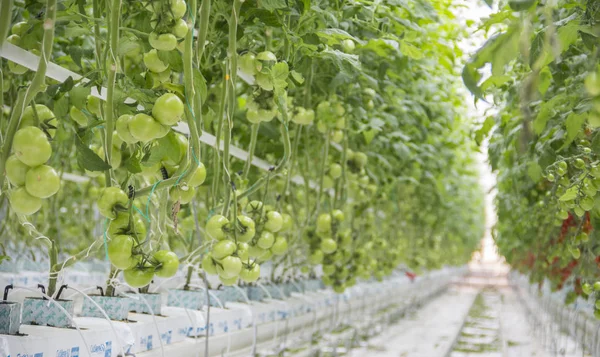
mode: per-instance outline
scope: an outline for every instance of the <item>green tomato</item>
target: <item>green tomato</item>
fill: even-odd
[[[129,128],[129,124],[133,117],[133,115],[126,114],[120,116],[116,121],[115,125],[117,134],[120,139],[125,142],[129,144],[133,144],[138,142],[139,140],[134,137],[131,133]]]
[[[308,110],[302,107],[299,107],[296,114],[292,117],[292,121],[299,125],[309,125],[314,121],[315,115],[314,111],[312,109],[308,109]]]
[[[334,274],[336,270],[336,269],[335,265],[331,264],[327,265],[323,265],[322,268],[323,273],[330,276]]]
[[[310,256],[309,258],[309,262],[313,265],[317,265],[322,263],[324,259],[324,255],[323,251],[319,250],[315,250]]]
[[[283,219],[280,213],[276,211],[269,211],[266,215],[266,221],[264,224],[264,228],[273,233],[277,232],[282,228],[283,224]]]
[[[585,167],[585,161],[583,159],[579,158],[578,157],[575,161],[574,166],[580,169],[581,169]]]
[[[120,148],[113,146],[112,149],[111,163],[111,167],[116,170],[120,167],[122,159],[121,152]],[[103,147],[99,147],[96,152],[101,159],[105,159],[105,154],[104,149]]]
[[[237,247],[237,256],[243,261],[247,261],[249,258],[249,252],[250,246],[248,243],[242,242],[238,242]]]
[[[174,34],[169,33],[159,34],[153,32],[149,34],[148,40],[150,44],[154,49],[162,51],[170,51],[174,50],[177,46],[177,39]]]
[[[330,214],[326,213],[323,213],[318,216],[316,227],[318,232],[330,232],[331,230],[332,218]]]
[[[47,162],[52,154],[52,148],[46,136],[43,131],[36,127],[26,127],[18,130],[14,135],[12,148],[17,158],[23,163],[31,167],[39,166]]]
[[[250,283],[255,282],[259,279],[260,275],[260,265],[258,264],[253,264],[251,268],[247,266],[243,268],[240,274],[240,278],[245,282]]]
[[[139,216],[135,215],[131,218],[132,223],[130,226],[130,217],[129,213],[125,212],[118,212],[115,219],[110,221],[107,229],[107,233],[109,237],[113,237],[119,235],[130,235],[138,237],[142,239],[142,240],[146,237],[147,229],[143,220]]]
[[[255,245],[250,245],[248,252],[249,256],[254,258],[258,259],[262,257],[266,254],[266,251],[263,249]]]
[[[239,276],[242,269],[242,262],[239,257],[232,256],[228,256],[220,260],[220,264],[217,264],[217,272],[219,276],[228,279],[236,278]]]
[[[272,251],[270,250],[265,250],[265,253],[259,258],[258,259],[259,262],[264,262],[270,260],[273,255]]]
[[[320,247],[322,252],[326,254],[330,254],[335,252],[337,249],[337,243],[331,238],[326,238],[321,241]]]
[[[47,198],[52,196],[57,193],[60,188],[60,178],[57,172],[51,167],[46,165],[42,165],[31,169],[27,172],[25,186],[29,194],[35,197],[42,198]]]
[[[229,279],[224,277],[219,276],[219,279],[224,286],[232,286],[236,284],[238,279],[238,277],[237,276]]]
[[[187,24],[185,20],[181,19],[178,19],[175,23],[171,29],[172,33],[178,38],[184,38],[187,34],[189,29]]]
[[[286,253],[288,249],[288,244],[287,240],[283,237],[277,237],[271,248],[271,252],[275,255],[282,255]]]
[[[128,196],[124,191],[117,187],[106,187],[101,193],[97,203],[100,214],[110,219],[115,219],[116,217],[115,208],[120,207],[125,208],[129,200]]]
[[[331,132],[330,136],[332,141],[336,143],[340,143],[343,139],[344,138],[344,134],[343,131],[339,130],[335,130]]]
[[[11,184],[15,186],[21,186],[25,184],[26,180],[26,175],[30,167],[21,162],[15,155],[10,155],[5,164],[5,169],[6,177]]]
[[[282,219],[282,226],[280,230],[278,231],[281,233],[289,230],[292,229],[293,225],[293,221],[292,217],[288,214],[284,213],[282,215],[281,213]]]
[[[229,220],[225,217],[221,215],[213,215],[208,221],[205,227],[205,231],[212,239],[217,240],[221,240],[225,239],[226,235],[224,228],[229,224]]]
[[[250,76],[254,76],[256,72],[256,58],[254,54],[249,52],[248,52],[243,55],[239,56],[238,65],[238,69],[243,73]]]
[[[600,281],[598,281],[594,283],[593,287],[594,291],[598,291],[596,292],[600,291]]]
[[[248,242],[254,238],[255,234],[255,223],[249,216],[239,215],[238,218],[238,229],[237,240],[240,242]]]
[[[246,211],[249,213],[254,214],[260,214],[262,209],[263,209],[263,204],[261,201],[253,200],[254,201],[250,201],[246,207]]]
[[[12,208],[17,214],[24,215],[30,215],[37,212],[41,208],[42,204],[42,200],[40,198],[32,196],[28,193],[24,187],[20,187],[10,192],[9,200]]]
[[[329,176],[334,179],[338,179],[342,174],[342,167],[340,164],[334,163],[330,165],[329,170]]]
[[[254,124],[257,124],[261,122],[261,117],[260,117],[257,109],[249,109],[246,114],[246,117],[248,121]]]
[[[87,126],[88,124],[88,119],[87,117],[81,110],[74,106],[71,106],[69,113],[71,119],[81,126]]]
[[[102,115],[101,106],[102,108],[102,101],[101,99],[97,97],[92,95],[88,95],[87,98],[87,102],[86,107],[89,112],[97,116],[97,117],[101,117]]]
[[[18,64],[11,61],[8,61],[8,67],[10,72],[16,75],[21,75],[27,72],[28,70],[28,68],[24,66]]]
[[[275,240],[274,234],[269,231],[264,230],[261,234],[257,241],[257,246],[261,248],[262,249],[266,250],[272,247],[273,244]]]
[[[127,269],[123,271],[123,276],[126,283],[133,288],[141,288],[146,286],[150,284],[154,276],[154,270],[146,267],[143,268],[135,267],[133,268]]]
[[[45,105],[37,104],[35,107],[39,121],[41,127],[46,129],[46,131],[52,139],[55,135],[57,126],[58,126],[58,121],[53,112],[47,107]],[[27,106],[24,110],[20,124],[20,128],[22,128],[30,126],[34,126],[35,120],[35,114],[32,106]]]
[[[204,164],[200,162],[198,166],[194,172],[188,180],[187,184],[192,187],[197,187],[203,184],[206,178],[207,173]]]
[[[166,93],[161,96],[156,100],[152,109],[152,114],[155,119],[162,124],[171,126],[176,124],[180,120],[184,113],[184,105],[181,99],[176,95],[172,93]]]
[[[179,266],[179,260],[177,256],[174,252],[166,250],[160,250],[153,254],[153,258],[161,265],[155,270],[155,275],[159,277],[168,278],[172,277],[177,273]]]
[[[368,159],[367,155],[361,152],[358,152],[354,153],[354,161],[359,168],[362,168],[366,166],[368,161]]]
[[[179,201],[182,204],[186,204],[190,203],[193,199],[195,195],[196,191],[194,187],[189,187],[189,186],[185,189],[180,186],[175,186],[170,189],[170,196],[171,200],[175,201]]]
[[[14,35],[22,36],[26,33],[29,28],[29,26],[27,22],[17,22],[12,26],[11,31]]]
[[[202,269],[208,274],[212,275],[216,275],[217,273],[217,269],[215,263],[211,254],[209,253],[204,256],[202,262]]]
[[[341,210],[337,209],[334,209],[331,214],[334,220],[338,222],[342,222],[345,220],[345,216],[343,212]]]
[[[351,39],[346,39],[342,41],[341,46],[343,51],[347,53],[351,53],[353,52],[355,48],[355,44],[353,40]]]
[[[600,79],[597,72],[592,72],[585,78],[584,82],[585,88],[590,95],[592,96],[596,96],[600,95]]]
[[[589,283],[585,283],[580,287],[582,287],[582,291],[587,295],[589,295],[593,292],[592,287]]]
[[[215,259],[220,260],[226,257],[230,256],[235,252],[237,248],[236,244],[232,241],[228,240],[222,240],[213,245],[212,250],[212,255]]]
[[[174,19],[179,19],[183,17],[185,15],[187,8],[186,2],[183,0],[171,0],[171,11],[168,15],[172,15]]]
[[[139,141],[146,143],[154,139],[161,137],[164,129],[160,123],[156,121],[153,117],[142,113],[138,113],[129,120],[128,125],[129,131],[132,137]]]
[[[136,243],[133,237],[126,235],[115,235],[110,241],[107,248],[108,252],[108,257],[110,261],[116,268],[121,269],[128,269],[132,268],[136,265],[138,261],[133,255],[133,249]]]
[[[152,72],[157,73],[163,72],[169,68],[168,64],[164,63],[159,57],[156,49],[153,49],[143,55],[143,61],[146,67]]]

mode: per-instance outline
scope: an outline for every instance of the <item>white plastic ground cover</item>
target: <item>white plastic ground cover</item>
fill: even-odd
[[[19,47],[7,42],[5,42],[0,50],[0,56],[25,67],[36,72],[40,57]],[[80,80],[82,76],[54,63],[49,62],[47,67],[46,76],[60,82],[64,82],[69,76],[76,80]],[[230,144],[230,155],[244,161],[248,159],[248,152]],[[201,132],[200,141],[206,144],[214,147],[216,143],[216,136],[206,132]],[[268,171],[273,165],[257,157],[253,157],[251,164],[263,170]],[[84,182],[88,180],[87,178],[72,174],[63,174],[64,179],[76,182]],[[102,87],[99,93],[95,86],[91,90],[91,95],[106,100],[107,89]],[[181,122],[173,129],[189,136],[189,128],[185,122]],[[304,184],[304,179],[300,176],[291,177],[291,181],[300,185]],[[313,182],[309,182],[310,188],[315,188],[318,186]],[[219,148],[221,151],[225,148],[222,140]],[[134,102],[134,100],[129,98],[125,101]]]
[[[372,319],[380,309],[410,298],[408,292],[417,295],[419,291],[426,292],[445,284],[456,271],[447,271],[435,278],[422,277],[411,283],[404,277],[396,277],[380,283],[368,282],[360,284],[341,295],[325,290],[296,295],[284,300],[267,300],[261,303],[254,302],[250,305],[231,302],[228,309],[211,308],[209,334],[211,338],[211,355],[218,355],[226,346],[228,350],[244,348],[254,339],[254,331],[251,327],[253,315],[257,320],[256,332],[259,341],[274,339],[271,343],[300,329],[311,332],[332,330],[347,314],[354,317],[347,322]],[[84,341],[76,330],[36,326],[22,326],[20,331],[27,336],[14,336],[0,335],[0,356],[23,356],[42,357],[46,356],[69,357],[89,356],[94,357],[107,357],[118,356],[120,350],[137,354],[156,356],[184,355],[195,356],[200,340],[187,337],[204,335],[205,311],[192,311],[180,308],[162,306],[162,316],[129,314],[129,322],[111,322],[118,332],[119,338],[115,338],[108,321],[102,319],[77,317],[75,321],[82,330]]]

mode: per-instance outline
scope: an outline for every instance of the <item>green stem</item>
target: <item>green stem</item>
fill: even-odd
[[[315,215],[319,213],[321,204],[321,198],[323,191],[323,187],[324,179],[326,164],[328,157],[328,152],[330,144],[330,129],[328,129],[325,135],[326,135],[325,140],[323,157],[321,159],[320,175],[318,191],[317,192],[317,197],[315,207]]]
[[[211,0],[203,0],[200,7],[199,20],[200,25],[198,30],[197,45],[197,61],[199,64],[203,55],[208,31],[209,20],[210,14],[211,4]]]
[[[107,280],[105,296],[114,296],[115,292],[115,288],[113,284],[112,285],[112,280],[116,278],[120,271],[120,270],[115,267],[111,265],[111,268],[109,274],[109,279]]]
[[[251,139],[249,147],[249,151],[248,155],[243,171],[243,179],[246,179],[250,169],[254,154],[256,145],[258,132],[260,124],[261,123],[256,123],[251,125]]]
[[[2,0],[0,6],[0,48],[2,47],[10,29],[12,13],[13,4],[13,0]]]
[[[346,182],[347,162],[346,162],[348,147],[348,130],[344,128],[344,138],[342,155],[341,159],[342,163],[342,174],[340,178],[338,184],[339,190],[340,191],[336,190],[336,196],[339,192],[339,197],[338,202],[346,202],[347,199]],[[335,203],[334,206],[335,209]]]
[[[110,19],[108,53],[107,65],[108,74],[106,107],[105,120],[105,156],[109,167],[106,171],[107,180],[106,185],[108,187],[112,186],[112,138],[115,124],[114,121],[114,112],[115,108],[114,99],[114,95],[118,62],[117,53],[119,37],[119,27],[121,8],[121,0],[112,0],[110,7]]]
[[[19,93],[10,118],[9,125],[2,147],[0,158],[0,189],[2,189],[4,182],[5,165],[11,149],[13,139],[20,122],[23,110],[40,91],[44,88],[46,72],[50,56],[51,58],[54,35],[56,12],[56,0],[47,0],[46,11],[46,16],[43,23],[44,30],[42,42],[42,52],[35,75],[26,91]]]
[[[213,164],[213,172],[214,176],[212,184],[212,206],[217,205],[217,198],[219,189],[220,163],[220,143],[222,131],[226,100],[227,100],[227,87],[225,83],[223,83],[223,87],[221,93],[221,99],[219,107],[219,111],[217,114],[218,118],[216,136],[214,151]]]
[[[293,173],[296,161],[299,144],[303,127],[304,126],[298,125],[295,134],[293,147],[290,159],[290,162],[284,188],[283,194],[287,199],[290,182]]]
[[[100,21],[94,20],[94,36],[96,64],[98,65],[98,69],[102,69],[102,61],[100,61],[101,51],[101,44],[100,25]],[[99,0],[93,0],[92,4],[92,8],[93,18],[98,19],[102,16],[99,5]]]
[[[52,240],[52,244],[49,250],[50,268],[47,295],[52,297],[56,291],[56,287],[58,275],[60,271],[60,267],[57,268],[58,250],[55,242]]]

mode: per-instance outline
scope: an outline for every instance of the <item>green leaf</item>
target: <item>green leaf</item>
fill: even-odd
[[[497,88],[511,81],[513,78],[512,76],[504,75],[492,75],[486,80],[481,84],[481,90],[485,92],[486,91],[490,88],[492,87],[496,87]]]
[[[338,70],[344,72],[344,74],[349,74],[360,71],[361,66],[358,55],[348,54],[338,50],[332,50],[328,48],[318,53],[317,57],[323,59],[331,61]]]
[[[529,9],[538,1],[534,0],[510,0],[509,3],[510,8],[515,11],[524,11]]]
[[[472,63],[467,63],[464,67],[462,73],[462,78],[465,85],[470,92],[478,99],[483,99],[483,93],[481,89],[478,84],[479,78],[480,80],[480,75]]]
[[[559,150],[559,151],[564,149],[570,145],[579,133],[582,127],[586,120],[586,115],[583,113],[571,113],[566,120],[565,125],[567,132],[567,136],[563,145]]]
[[[304,78],[302,74],[294,70],[293,70],[290,72],[293,79],[300,85],[304,83]]]
[[[67,97],[63,95],[58,100],[54,101],[53,106],[53,112],[57,118],[61,118],[65,117],[68,113],[70,108],[69,103],[69,101]]]
[[[379,130],[373,129],[365,131],[362,132],[362,133],[365,139],[366,144],[369,145],[374,138],[378,131]]]
[[[85,108],[87,101],[87,96],[91,94],[91,87],[85,87],[80,85],[72,88],[69,94],[70,100],[71,98],[71,103],[79,109]]]
[[[495,123],[494,117],[488,116],[480,128],[476,131],[475,135],[475,139],[478,145],[482,145],[481,144],[485,138],[493,127]]]
[[[271,78],[269,74],[261,73],[257,73],[255,76],[255,80],[257,85],[263,89],[267,91],[272,91],[274,87],[273,88],[273,83]]]
[[[196,68],[193,69],[194,81],[194,90],[200,94],[200,97],[203,103],[206,101],[207,97],[207,87],[206,80],[200,71]]]
[[[259,7],[263,8],[269,11],[273,11],[279,9],[283,9],[287,7],[287,4],[285,0],[259,0],[258,3]]]
[[[578,187],[576,186],[574,186],[570,188],[558,199],[561,201],[570,201],[575,199],[578,195]]]
[[[572,22],[570,22],[563,26],[557,29],[557,34],[561,48],[561,53],[568,49],[571,45],[575,43],[579,37],[580,25]]]
[[[129,53],[137,51],[140,47],[139,42],[138,44],[137,38],[125,36],[126,37],[121,37],[119,40],[118,48],[117,53],[118,51],[119,56],[123,56]]]
[[[64,26],[65,33],[65,37],[69,38],[73,38],[78,37],[82,35],[89,34],[90,30],[72,23],[68,24],[65,28]]]
[[[166,136],[157,140],[155,145],[149,150],[149,155],[144,156],[141,161],[144,166],[151,166],[156,164],[165,159],[170,159],[175,162],[177,162],[179,158],[180,152],[179,144],[174,132],[170,131]]]
[[[553,115],[553,111],[550,106],[543,105],[540,109],[536,118],[534,119],[533,124],[534,132],[538,135],[542,133],[546,126],[548,121],[551,117]]]
[[[325,44],[330,45],[340,44],[342,40],[350,39],[358,43],[364,43],[363,41],[356,38],[351,35],[345,31],[340,29],[332,28],[325,29],[315,32],[315,33]]]
[[[183,72],[183,59],[181,55],[178,51],[158,51],[158,56],[163,62],[168,64],[171,70],[175,72]]]
[[[130,156],[124,161],[123,165],[129,172],[134,173],[138,173],[142,172],[142,168],[141,161],[142,158],[139,150],[137,150]]]
[[[528,175],[532,180],[534,183],[538,183],[542,177],[542,170],[539,164],[533,161],[528,163],[527,171]]]
[[[405,41],[400,42],[401,52],[408,57],[409,57],[416,60],[422,59],[424,56],[423,52],[415,46]]]
[[[288,86],[287,80],[289,73],[289,65],[285,62],[277,62],[272,68],[270,73],[272,82],[274,88],[279,89],[284,89]]]
[[[549,67],[546,66],[539,73],[538,90],[543,97],[549,88],[552,82],[552,74],[549,68]]]
[[[92,150],[82,142],[80,138],[76,136],[75,138],[75,142],[77,150],[77,160],[79,165],[84,169],[90,171],[103,171],[107,170],[111,167]]]

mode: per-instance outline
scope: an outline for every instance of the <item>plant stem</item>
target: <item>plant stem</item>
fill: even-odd
[[[217,114],[218,118],[215,144],[214,148],[213,165],[213,171],[212,194],[212,206],[217,205],[217,198],[219,189],[220,163],[220,143],[223,124],[223,121],[227,96],[227,87],[224,82],[221,93],[221,99],[219,107],[219,111]]]
[[[2,0],[0,6],[0,48],[2,47],[10,29],[12,13],[13,4],[13,0]]]
[[[60,271],[60,268],[57,268],[58,250],[55,242],[52,240],[52,244],[49,250],[50,269],[49,276],[49,280],[47,294],[52,297],[56,290],[56,286],[58,275]]]
[[[250,169],[254,154],[257,138],[260,123],[256,123],[251,125],[251,139],[249,147],[249,152],[243,171],[243,179],[246,179]]]
[[[197,43],[197,61],[199,64],[204,52],[206,40],[208,29],[211,5],[211,0],[203,0],[200,7],[199,20],[200,25],[198,30]]]
[[[51,57],[54,35],[56,12],[56,0],[47,0],[46,7],[46,15],[43,25],[44,30],[42,42],[42,52],[36,73],[29,86],[26,90],[19,93],[10,118],[9,125],[2,147],[0,158],[0,189],[2,189],[4,181],[5,164],[11,149],[14,136],[19,126],[23,110],[39,92],[41,92],[45,83],[45,77],[49,59]]]
[[[326,163],[328,158],[328,152],[330,144],[330,129],[328,129],[325,135],[326,135],[325,140],[323,157],[321,159],[320,175],[318,191],[317,192],[317,197],[315,207],[315,215],[319,214],[321,203],[321,195],[322,197],[324,179]]]

